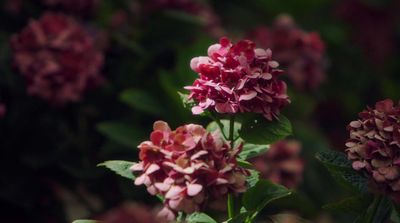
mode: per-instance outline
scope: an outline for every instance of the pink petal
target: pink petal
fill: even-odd
[[[148,175],[155,172],[161,168],[156,164],[151,164],[146,170],[146,174]]]
[[[216,183],[218,185],[223,184],[227,184],[228,182],[229,181],[223,178],[217,178]]]
[[[257,58],[267,58],[268,56],[268,54],[266,50],[259,48],[255,49],[254,51]]]
[[[165,196],[166,199],[170,199],[176,197],[185,189],[179,186],[172,186],[168,191]]]
[[[155,187],[159,190],[163,192],[165,192],[169,190],[171,186],[170,184],[162,183],[155,183]]]
[[[165,207],[157,214],[157,218],[158,218],[163,221],[167,221],[167,222],[175,220],[175,216],[174,212],[169,209],[170,208]]]
[[[200,151],[195,154],[191,156],[191,160],[194,160],[206,154],[208,154],[208,151],[203,150],[201,151]]]
[[[208,49],[208,56],[212,57],[214,53],[218,52],[221,47],[221,45],[219,44],[215,44],[211,45]]]
[[[170,128],[168,124],[169,123],[167,123],[163,121],[156,121],[155,123],[154,121],[153,128],[155,130],[164,131],[168,131],[168,132],[172,130]]]
[[[239,101],[248,100],[250,100],[256,97],[257,96],[257,92],[255,91],[250,91],[246,93],[241,95],[239,98]]]
[[[275,61],[269,61],[268,64],[271,68],[277,68],[279,65],[279,63]]]
[[[200,193],[203,188],[202,185],[198,184],[191,184],[187,185],[187,194],[190,196],[195,196],[199,193]]]
[[[148,176],[146,174],[142,174],[142,175],[136,178],[134,184],[136,185],[140,185],[144,184],[147,180]]]
[[[191,110],[194,115],[202,114],[204,112],[203,108],[202,108],[199,106],[193,106]]]
[[[139,162],[141,163],[137,163],[131,166],[130,169],[132,171],[142,171],[143,169],[143,162]]]

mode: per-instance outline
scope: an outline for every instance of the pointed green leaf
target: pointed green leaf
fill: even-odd
[[[368,179],[352,168],[351,163],[347,158],[344,153],[339,152],[331,150],[332,151],[327,151],[321,152],[316,155],[316,158],[325,165],[333,177],[340,183],[350,189],[354,191],[365,193],[368,191]]]
[[[288,189],[283,186],[275,184],[267,180],[259,180],[254,187],[251,187],[243,196],[243,204],[247,211],[254,211],[257,213],[263,209],[266,205],[274,200],[285,197],[290,195],[292,193]]]
[[[110,139],[125,146],[130,147],[135,147],[135,148],[139,145],[140,141],[140,136],[142,135],[141,131],[138,130],[129,125],[119,122],[103,122],[97,125],[97,130],[101,133],[106,136]]]
[[[107,161],[103,163],[98,164],[97,166],[103,166],[113,171],[119,175],[129,179],[134,180],[135,178],[135,177],[130,169],[131,166],[135,164],[134,162],[125,161],[117,160],[110,160],[112,161]]]
[[[241,129],[239,132],[240,137],[247,143],[258,144],[262,145],[265,144],[271,144],[284,138],[292,134],[292,127],[290,122],[284,115],[280,115],[278,120],[270,121],[263,117],[259,115],[257,116],[251,115],[244,118]]]
[[[244,144],[242,152],[239,155],[240,158],[244,160],[246,160],[257,156],[266,152],[271,147],[268,145],[263,145],[251,144],[247,143],[245,144]]]
[[[255,170],[249,169],[248,171],[250,172],[250,176],[247,177],[246,180],[248,183],[250,187],[254,187],[257,183],[259,181],[259,177],[260,173],[259,172]]]
[[[215,220],[206,214],[204,213],[195,212],[186,217],[186,222],[189,223],[218,223]]]
[[[366,194],[364,195],[360,195],[349,197],[334,203],[328,204],[323,206],[323,209],[331,211],[336,211],[351,212],[361,214],[367,209],[372,200],[372,196]]]
[[[221,123],[223,132],[225,136],[229,136],[230,120],[225,119],[221,119],[220,122]],[[217,123],[216,121],[212,121],[214,122],[209,123],[206,129],[208,130],[206,131],[213,132],[221,129],[220,128]],[[234,139],[238,138],[239,136],[239,131],[241,127],[242,126],[240,122],[235,122],[234,125],[234,130],[235,130],[233,135]]]

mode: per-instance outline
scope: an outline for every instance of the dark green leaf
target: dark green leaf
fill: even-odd
[[[270,121],[265,118],[261,116],[254,116],[252,115],[248,117],[245,117],[242,123],[242,127],[239,134],[244,141],[248,143],[257,144],[271,144],[288,136],[292,134],[292,127],[290,122],[285,116],[281,115],[279,116],[279,120]]]
[[[186,222],[189,223],[218,223],[215,220],[206,214],[205,213],[201,213],[195,212],[186,217]]]
[[[368,179],[356,171],[351,167],[351,162],[347,160],[347,159],[344,153],[333,151],[325,151],[317,154],[316,157],[319,160],[325,165],[331,174],[338,182],[354,191],[365,193],[367,192]]]
[[[97,125],[97,129],[98,131],[112,140],[126,146],[130,147],[134,147],[136,148],[140,142],[139,138],[142,134],[140,131],[134,128],[130,125],[118,122],[104,122]]]
[[[334,203],[328,204],[322,207],[326,210],[333,211],[338,211],[351,212],[361,214],[366,210],[371,202],[372,201],[371,196],[367,195],[356,195],[358,196],[349,197]]]
[[[120,100],[125,103],[131,107],[140,111],[141,111],[155,115],[160,115],[164,113],[164,110],[159,101],[154,97],[145,91],[141,90],[133,89],[129,89],[124,91],[120,94]]]
[[[113,171],[119,175],[129,179],[134,180],[135,178],[135,177],[130,169],[131,166],[135,164],[134,162],[125,161],[115,160],[110,160],[112,161],[107,161],[103,163],[98,164],[98,166],[103,166]]]
[[[377,195],[376,195],[373,202],[372,203],[367,210],[366,213],[362,214],[358,220],[361,223],[361,222],[366,223],[376,223],[387,222],[388,219],[390,219],[392,209],[392,205],[389,199],[388,198]]]
[[[263,145],[251,144],[247,143],[245,144],[244,144],[242,152],[239,155],[240,158],[244,160],[246,160],[257,156],[267,151],[271,147],[268,145]]]
[[[290,195],[292,193],[288,189],[283,186],[275,184],[267,180],[259,180],[254,187],[252,187],[244,194],[243,199],[243,204],[247,211],[254,211],[256,214],[263,209],[266,205],[274,200],[285,197]]]

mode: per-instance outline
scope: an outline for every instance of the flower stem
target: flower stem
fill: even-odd
[[[372,223],[376,222],[374,220],[375,216],[377,213],[379,207],[382,201],[383,197],[379,195],[376,195],[374,198],[373,203],[370,205],[372,205],[372,209],[369,216],[367,218],[367,223]]]
[[[231,114],[230,119],[229,137],[231,148],[232,150],[234,147],[234,130],[235,116]],[[227,206],[228,212],[228,216],[229,218],[233,218],[234,216],[234,209],[235,211],[234,204],[234,198],[232,194],[228,194],[228,202]]]

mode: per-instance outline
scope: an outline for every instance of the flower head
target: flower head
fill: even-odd
[[[346,143],[346,151],[348,158],[352,161],[352,165],[355,170],[364,172],[371,177],[371,180],[380,191],[390,196],[397,201],[400,201],[400,126],[399,122],[400,114],[400,105],[394,105],[393,100],[388,99],[377,102],[374,108],[368,108],[360,113],[358,120],[350,122],[347,128],[351,136]]]
[[[281,184],[289,188],[294,188],[301,182],[304,166],[303,160],[299,157],[301,150],[301,145],[298,141],[292,140],[281,140],[271,145],[270,149],[262,155],[252,158],[250,161],[259,172],[260,170],[260,176],[265,179],[268,179],[277,184]]]
[[[274,57],[282,66],[287,72],[289,78],[296,88],[301,90],[308,89],[315,89],[326,79],[325,68],[325,46],[318,33],[314,32],[308,32],[304,31],[298,27],[290,16],[286,15],[281,15],[276,20],[274,24],[271,28],[261,26],[250,32],[249,37],[254,38],[256,42],[265,48],[270,48],[274,53]]]
[[[203,112],[207,109],[221,113],[253,112],[263,114],[264,117],[271,120],[279,115],[281,109],[291,102],[286,92],[287,88],[285,83],[277,77],[283,72],[276,68],[280,65],[272,59],[272,50],[256,48],[255,44],[249,40],[242,40],[235,44],[225,37],[220,39],[218,44],[211,45],[208,49],[208,56],[204,56],[193,58],[190,63],[192,70],[199,74],[199,78],[195,80],[192,85],[184,88],[191,91],[189,98],[193,100],[198,104],[192,108],[193,114],[199,114]]]
[[[237,165],[236,158],[242,147],[242,144],[236,148],[231,148],[228,143],[222,140],[218,133],[209,133],[201,126],[193,124],[184,125],[172,131],[166,122],[158,121],[154,123],[154,130],[150,136],[150,141],[142,142],[139,146],[140,152],[139,156],[141,161],[130,168],[132,171],[141,173],[135,180],[136,185],[145,185],[149,193],[156,195],[160,195],[164,197],[164,208],[159,212],[159,216],[165,219],[172,220],[175,218],[177,212],[182,211],[186,213],[190,213],[201,210],[210,202],[225,196],[229,193],[237,193],[244,192],[246,188],[246,182],[245,178],[248,172]]]
[[[23,29],[20,33],[13,36],[11,42],[15,64],[26,80],[28,95],[37,96],[48,101],[53,104],[62,105],[68,102],[74,102],[79,101],[83,93],[87,90],[97,86],[103,82],[103,77],[99,74],[103,63],[103,54],[97,50],[94,44],[94,39],[79,25],[71,18],[61,14],[46,13],[38,20],[32,20],[27,27]]]

